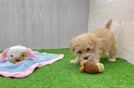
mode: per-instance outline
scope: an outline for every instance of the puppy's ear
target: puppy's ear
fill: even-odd
[[[95,34],[91,33],[88,35],[88,40],[86,40],[90,43],[89,44],[91,43],[93,46],[97,44],[97,39],[98,39]]]
[[[99,48],[101,45],[101,39],[97,38],[92,38],[91,41],[93,45],[93,52],[95,52],[98,48],[99,50]]]
[[[94,47],[95,46],[97,45],[97,40],[98,42],[97,38],[93,38],[91,39],[90,39]]]
[[[106,30],[107,29],[111,29],[112,19],[110,19],[105,25]]]
[[[69,45],[70,50],[73,52],[75,51],[75,48],[76,38],[72,38]]]

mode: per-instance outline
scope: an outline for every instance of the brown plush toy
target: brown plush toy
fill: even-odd
[[[104,65],[101,63],[95,63],[94,61],[90,60],[82,60],[80,63],[81,67],[80,65],[80,71],[82,72],[93,73],[91,74],[99,73],[104,71]]]

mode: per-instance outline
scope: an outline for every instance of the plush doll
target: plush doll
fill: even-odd
[[[17,46],[13,46],[4,50],[1,55],[0,58],[1,61],[5,61],[8,60],[12,62],[13,63],[15,63],[28,59],[28,58],[35,59],[36,57],[33,51],[32,50],[32,49],[24,47],[25,46],[18,45]]]
[[[104,71],[104,65],[101,63],[95,63],[94,61],[90,60],[82,60],[80,63],[80,71],[82,72],[93,73],[91,74],[99,73]]]

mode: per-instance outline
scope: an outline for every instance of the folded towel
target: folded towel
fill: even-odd
[[[0,62],[0,75],[6,77],[12,77],[19,78],[23,78],[31,74],[32,74],[32,72],[36,69],[34,68],[45,66],[43,65],[52,64],[54,62],[59,61],[57,60],[63,59],[64,55],[62,54],[53,54],[43,53],[35,52],[36,56],[36,58],[37,59],[33,60],[30,58],[26,60],[19,62],[15,64],[14,64],[9,61],[4,62]]]

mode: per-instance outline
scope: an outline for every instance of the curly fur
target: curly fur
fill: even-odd
[[[103,53],[105,53],[109,55],[110,59],[108,60],[113,61],[117,60],[115,58],[117,52],[116,41],[114,35],[114,34],[111,29],[111,26],[112,20],[109,20],[105,25],[103,28],[98,28],[96,31],[92,32],[84,33],[72,39],[70,43],[70,47],[71,51],[75,53],[76,57],[75,59],[70,62],[73,63],[78,63],[81,61],[79,60],[85,59],[89,59],[92,54],[95,54],[96,58],[95,57],[95,62],[99,62],[100,60],[100,55]]]

